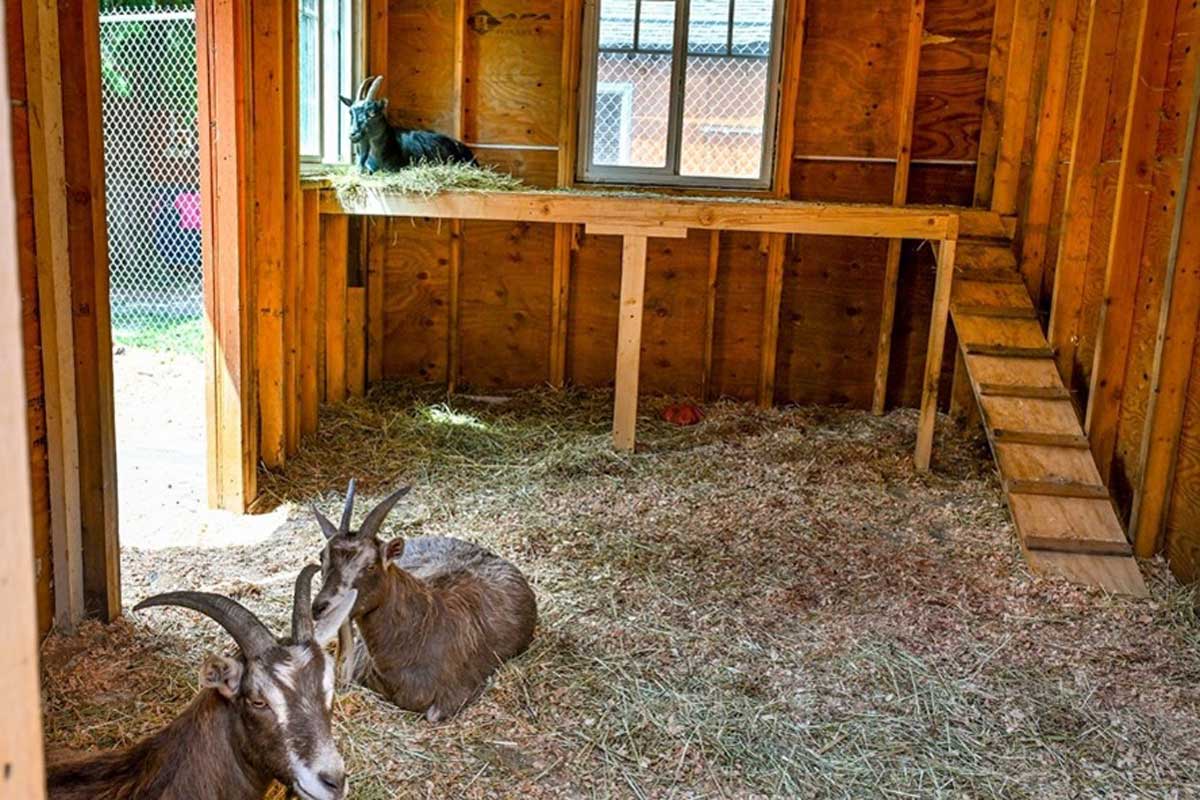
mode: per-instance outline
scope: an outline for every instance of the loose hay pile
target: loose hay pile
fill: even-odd
[[[1173,588],[1155,565],[1152,602],[1120,600],[1030,576],[1019,558],[985,447],[970,436],[949,433],[939,442],[935,475],[919,476],[910,465],[916,415],[903,411],[879,419],[857,412],[810,408],[765,411],[718,403],[699,426],[677,429],[658,420],[653,402],[643,409],[638,455],[617,455],[608,446],[610,394],[530,392],[500,404],[452,400],[431,391],[385,386],[322,416],[321,431],[283,473],[261,476],[267,503],[296,503],[288,525],[259,547],[124,553],[127,601],[181,586],[231,592],[279,627],[286,623],[291,581],[302,562],[315,560],[322,539],[301,505],[314,500],[334,513],[347,477],[359,476],[361,492],[375,496],[402,480],[415,483],[414,494],[393,513],[389,534],[453,534],[486,544],[527,570],[540,597],[542,625],[531,651],[503,668],[482,700],[455,720],[434,727],[357,689],[337,700],[338,734],[357,798],[436,797],[954,796],[999,797],[1194,796],[1200,791],[1200,630],[1191,593]],[[159,725],[193,695],[194,671],[206,649],[227,646],[219,629],[179,612],[153,612],[72,638],[52,637],[45,649],[48,736],[54,745],[81,748],[127,742]]]
[[[331,169],[328,173],[310,176],[314,180],[325,180],[335,192],[340,202],[348,206],[353,206],[373,194],[394,194],[430,197],[445,191],[512,191],[524,188],[523,182],[510,174],[499,172],[490,167],[469,165],[460,163],[422,163],[393,172],[364,173],[354,168]]]

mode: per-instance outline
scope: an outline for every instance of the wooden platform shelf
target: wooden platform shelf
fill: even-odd
[[[320,208],[322,214],[527,222],[585,226],[588,234],[621,236],[623,240],[613,427],[613,446],[626,451],[634,448],[641,345],[647,239],[685,236],[690,229],[755,232],[781,235],[796,234],[935,241],[938,263],[915,454],[917,469],[927,470],[930,466],[942,353],[945,342],[960,220],[967,217],[964,227],[990,235],[1007,230],[1001,217],[957,208],[815,203],[792,201],[709,197],[625,196],[575,191],[447,192],[428,197],[366,191],[352,202],[342,202],[334,191],[307,186],[321,191]]]
[[[1033,568],[1117,593],[1145,596],[1145,584],[1092,454],[1088,437],[1084,434],[1053,360],[1054,352],[1037,328],[1021,329],[1023,346],[962,343],[961,352],[1001,476],[1007,500],[1025,554]],[[952,294],[951,313],[960,334],[978,341],[1012,341],[1013,330],[1038,316],[1015,268],[998,279],[985,281],[960,280],[984,267],[990,276],[1001,271],[994,266],[1011,260],[1005,243],[976,243],[960,248],[960,265]],[[1005,284],[1003,306],[995,306],[999,284]],[[1015,303],[1022,294],[1025,303]]]

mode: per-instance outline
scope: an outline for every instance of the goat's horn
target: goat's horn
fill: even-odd
[[[361,82],[355,97],[356,100],[363,100],[366,96],[367,91],[369,84],[373,81],[373,76],[368,76]]]
[[[411,487],[407,486],[398,490],[389,496],[373,509],[369,513],[364,520],[360,529],[360,536],[374,536],[390,511],[399,500],[410,492]]]
[[[320,568],[315,565],[311,564],[305,566],[298,576],[295,583],[292,616],[292,641],[297,644],[303,644],[312,641],[314,636],[314,623],[312,607],[311,585],[313,576]]]
[[[276,638],[257,616],[236,601],[218,594],[189,591],[177,591],[155,595],[145,599],[134,607],[135,611],[157,606],[179,606],[191,609],[206,615],[222,626],[235,641],[246,659],[251,659],[261,654],[277,644]]]
[[[326,539],[331,539],[338,534],[338,530],[330,520],[314,505],[312,510],[319,524]]]
[[[378,92],[383,80],[384,75],[380,75],[375,77],[368,90],[365,99],[369,101],[375,100]]]
[[[355,496],[356,483],[354,479],[350,479],[346,496],[339,531],[344,534],[350,532],[350,527]]]

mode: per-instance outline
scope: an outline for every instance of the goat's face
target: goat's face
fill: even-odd
[[[270,775],[304,800],[341,800],[346,792],[345,768],[331,732],[332,707],[334,683],[333,659],[315,642],[279,645],[247,661],[223,656],[209,656],[201,670],[201,686],[216,690],[235,712],[242,756],[261,773]]]
[[[279,639],[251,612],[227,597],[199,592],[173,592],[146,599],[134,610],[157,605],[178,605],[200,611],[218,622],[232,635],[240,650],[234,657],[209,655],[200,671],[200,687],[214,690],[231,711],[231,743],[243,762],[259,775],[274,778],[303,800],[343,800],[346,790],[345,768],[332,736],[331,721],[334,684],[334,661],[323,648],[336,637],[338,628],[347,618],[356,598],[353,589],[329,607],[320,623],[313,621],[310,583],[318,567],[306,566],[296,581],[291,636]]]
[[[386,101],[374,100],[361,100],[351,103],[348,99],[343,97],[340,101],[349,106],[350,126],[349,136],[352,143],[356,143],[377,137],[380,132],[387,127],[386,110]]]
[[[410,490],[406,487],[392,494],[369,513],[358,530],[349,529],[354,490],[352,482],[349,490],[340,528],[336,528],[320,512],[316,512],[327,540],[322,556],[323,585],[314,602],[314,615],[321,620],[333,609],[339,608],[351,593],[356,597],[351,614],[356,616],[369,612],[381,603],[387,565],[402,554],[404,546],[403,537],[397,537],[385,542],[376,535],[387,514],[397,501]]]

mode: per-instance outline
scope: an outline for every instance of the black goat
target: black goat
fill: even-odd
[[[357,165],[368,174],[382,171],[393,171],[421,163],[454,163],[477,164],[474,154],[463,142],[433,131],[402,128],[390,125],[386,117],[387,101],[376,98],[384,76],[377,76],[363,81],[354,102],[344,96],[339,98],[350,110],[350,138],[355,148]]]

